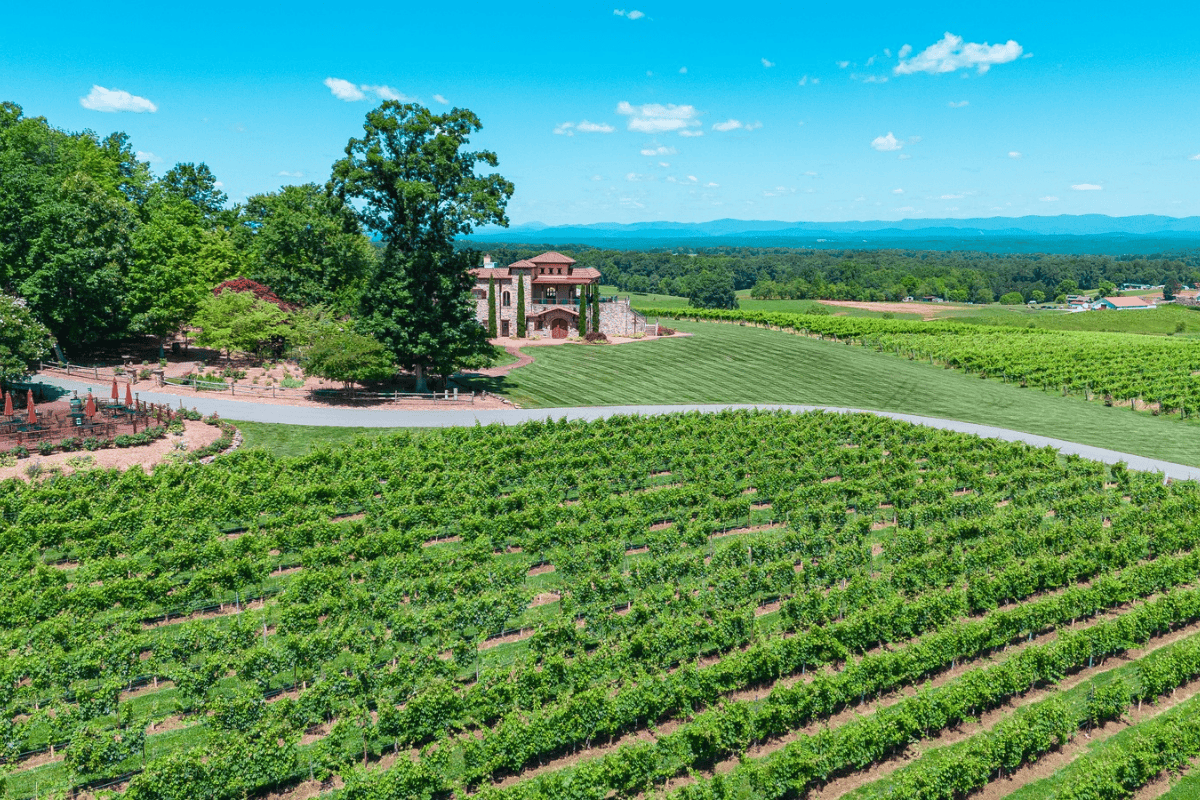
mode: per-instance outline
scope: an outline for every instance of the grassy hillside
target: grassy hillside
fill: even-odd
[[[1144,414],[1001,383],[859,347],[851,347],[764,329],[730,324],[683,322],[671,323],[694,337],[647,341],[618,346],[572,345],[529,349],[536,362],[502,377],[479,382],[483,387],[500,392],[524,406],[701,403],[792,403],[833,405],[904,412],[983,423],[1189,464],[1200,464],[1200,424]]]

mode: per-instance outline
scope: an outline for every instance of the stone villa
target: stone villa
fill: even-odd
[[[477,305],[476,318],[485,327],[488,319],[488,294],[489,280],[494,278],[496,286],[497,331],[500,336],[516,335],[518,290],[516,280],[524,283],[526,329],[524,336],[539,334],[556,338],[582,335],[578,328],[578,308],[580,293],[591,287],[593,292],[599,288],[600,271],[587,267],[576,267],[573,258],[552,251],[502,267],[493,262],[490,256],[485,256],[483,266],[470,270],[475,279],[474,295]],[[628,300],[600,297],[600,332],[610,336],[628,336],[646,331],[645,317],[629,307]]]

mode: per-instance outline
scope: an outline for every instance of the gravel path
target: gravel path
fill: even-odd
[[[342,427],[451,427],[494,424],[513,424],[544,419],[595,420],[617,415],[647,415],[697,411],[709,413],[730,409],[788,410],[796,413],[819,410],[841,413],[868,413],[929,427],[1009,441],[1019,441],[1036,446],[1050,446],[1059,451],[1110,464],[1122,461],[1135,470],[1161,473],[1174,480],[1200,480],[1200,468],[1145,457],[987,425],[893,412],[825,406],[764,404],[652,405],[524,409],[473,409],[465,401],[460,407],[432,411],[298,407],[265,404],[200,395],[185,398],[175,395],[140,392],[140,399],[150,402],[179,406],[181,399],[187,407],[194,407],[205,414],[217,413],[222,417],[253,422]],[[104,390],[107,385],[43,376],[38,378],[41,382],[71,390]]]

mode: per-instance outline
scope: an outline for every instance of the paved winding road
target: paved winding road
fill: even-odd
[[[451,427],[494,424],[513,424],[544,419],[595,420],[617,415],[643,414],[647,415],[694,411],[711,412],[732,409],[785,410],[795,412],[819,410],[841,413],[867,413],[929,427],[1009,441],[1020,441],[1035,446],[1050,446],[1059,451],[1110,464],[1124,461],[1131,469],[1161,473],[1174,480],[1200,480],[1200,468],[1145,457],[987,425],[894,412],[826,406],[763,404],[651,405],[526,409],[473,409],[469,403],[446,410],[424,411],[412,410],[299,407],[223,399],[207,395],[187,396],[142,392],[139,397],[147,402],[193,407],[205,414],[215,413],[230,419],[255,422],[338,427]],[[103,391],[108,384],[82,382],[43,375],[37,379],[46,384],[83,392],[89,389]]]

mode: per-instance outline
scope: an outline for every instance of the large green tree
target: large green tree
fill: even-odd
[[[364,285],[377,263],[376,249],[366,236],[354,210],[341,198],[314,184],[283,187],[280,191],[252,196],[240,210],[234,238],[248,260],[247,273],[252,279],[268,286],[282,299],[304,306],[321,304],[345,313],[356,311]]]
[[[392,376],[395,372],[389,351],[373,338],[356,332],[344,324],[325,327],[311,346],[304,350],[302,361],[306,373],[343,383],[348,392],[354,382],[384,380]]]
[[[477,164],[495,167],[499,161],[493,152],[465,150],[471,135],[482,128],[477,116],[464,108],[436,114],[421,105],[387,101],[367,114],[363,138],[351,138],[345,150],[346,156],[333,165],[333,184],[339,196],[361,200],[360,217],[366,226],[382,235],[386,243],[380,266],[363,295],[361,310],[364,327],[391,350],[400,365],[415,370],[418,391],[425,391],[427,371],[448,375],[469,358],[490,350],[483,327],[476,322],[470,270],[477,258],[473,251],[454,251],[454,237],[467,234],[480,224],[508,225],[505,209],[514,186],[498,174],[476,174]]]
[[[146,204],[145,220],[132,235],[133,256],[126,287],[126,304],[132,332],[164,337],[176,331],[195,314],[201,302],[210,292],[213,286],[240,273],[242,258],[229,233],[222,227],[213,228],[207,223],[202,210],[187,200],[156,188]]]
[[[36,317],[46,324],[64,346],[89,343],[123,333],[129,320],[124,301],[124,282],[131,259],[130,239],[139,219],[139,208],[151,181],[147,166],[136,159],[124,134],[114,134],[102,140],[89,131],[73,135],[50,126],[44,118],[25,118],[19,105],[3,102],[0,106],[0,291],[23,297]]]

